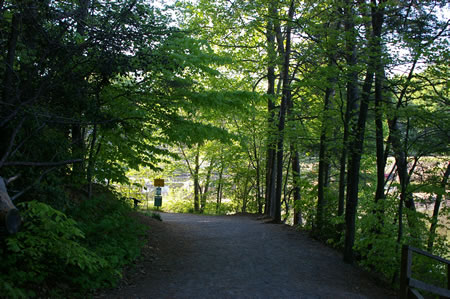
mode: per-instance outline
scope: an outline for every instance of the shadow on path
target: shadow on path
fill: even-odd
[[[151,227],[151,240],[157,248],[156,258],[146,265],[142,275],[134,279],[133,284],[114,291],[107,295],[108,298],[389,298],[393,295],[378,287],[361,271],[342,262],[341,256],[331,249],[283,225],[266,224],[251,217],[243,216],[208,216],[185,214],[173,214],[161,213],[163,221]]]

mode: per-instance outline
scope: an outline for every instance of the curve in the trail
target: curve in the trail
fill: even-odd
[[[164,225],[155,231],[158,243],[158,259],[153,262],[147,274],[139,278],[133,285],[117,291],[107,297],[134,298],[385,298],[392,297],[389,293],[378,287],[361,271],[343,262],[340,255],[304,234],[293,230],[283,225],[266,224],[251,217],[241,216],[205,216],[185,214],[171,214],[161,213]]]

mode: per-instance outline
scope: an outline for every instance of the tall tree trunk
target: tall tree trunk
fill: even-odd
[[[223,183],[222,181],[223,177],[224,165],[223,156],[221,156],[221,165],[218,176],[218,183],[216,199],[216,214],[218,214],[220,209],[221,202],[222,196]]]
[[[193,178],[194,188],[194,211],[199,213],[200,209],[200,197],[201,190],[199,181],[200,159],[200,146],[201,146],[198,142],[196,145],[194,160],[194,165],[191,165],[190,161],[187,156],[182,146],[179,147],[181,152],[188,167],[189,172],[192,178]]]
[[[93,172],[95,161],[94,157],[95,147],[97,140],[97,124],[94,124],[91,142],[89,152],[89,156],[87,170],[88,193],[88,198],[91,198],[92,194],[92,184]]]
[[[84,159],[85,153],[85,137],[82,129],[80,124],[73,124],[71,132],[72,134],[72,154],[73,158],[80,158]],[[90,0],[79,0],[77,14],[76,18],[77,20],[77,25],[76,29],[78,34],[84,35],[85,31],[85,25],[89,7]],[[73,165],[72,176],[76,182],[81,179],[85,179],[85,163],[78,163]],[[81,90],[80,86],[79,95],[79,101],[83,101],[87,94]],[[81,115],[81,111],[77,112]],[[85,80],[82,77],[81,80]]]
[[[346,113],[344,121],[344,132],[342,145],[342,149],[340,159],[339,183],[338,200],[338,211],[337,215],[340,216],[344,215],[345,209],[345,198],[346,176],[346,167],[348,151],[348,138],[349,132],[348,128],[349,126],[350,120]],[[338,225],[337,229],[340,233],[343,229],[343,226]],[[349,111],[349,108],[345,109]],[[348,108],[348,103],[347,103]]]
[[[436,195],[435,206],[434,204],[433,214],[431,220],[430,233],[429,238],[427,244],[427,249],[431,252],[432,250],[435,237],[438,220],[439,211],[442,199],[443,197],[445,201],[445,195],[448,178],[450,174],[450,161],[447,165],[447,168],[445,172],[440,185],[441,189],[439,193]]]
[[[396,114],[392,119],[388,119],[389,136],[388,137],[388,144],[392,149],[395,158],[397,170],[401,186],[406,183],[408,171],[407,170],[407,165],[406,142],[402,147],[401,137],[401,133],[398,122],[398,115]],[[411,83],[414,74],[415,68],[421,55],[421,50],[415,56],[407,78],[405,84],[402,89],[398,98],[396,105],[393,109],[397,112],[403,104],[403,100]],[[411,207],[414,207],[414,202],[410,202],[408,205]],[[401,197],[401,204],[403,204],[404,199]],[[385,153],[385,162],[387,159],[387,153]],[[403,191],[407,189],[401,187]]]
[[[353,249],[356,225],[356,217],[358,201],[359,179],[360,162],[363,149],[365,126],[369,102],[369,95],[372,83],[373,75],[373,70],[368,70],[364,84],[363,93],[358,121],[353,130],[353,140],[351,144],[348,166],[347,185],[347,197],[345,215],[346,230],[344,250],[344,261],[351,263],[353,262]]]
[[[276,186],[275,203],[273,219],[275,223],[281,222],[281,198],[283,186],[282,178],[283,172],[284,136],[285,121],[287,105],[291,98],[290,82],[289,77],[289,72],[291,48],[291,31],[292,27],[291,23],[294,15],[294,1],[291,1],[288,13],[288,16],[286,32],[286,39],[285,48],[283,52],[284,56],[283,69],[283,74],[282,78],[283,82],[282,97],[279,115],[278,130],[277,153],[277,171]],[[281,37],[277,34],[278,43],[282,44]]]
[[[274,154],[275,154],[273,158],[273,167],[272,174],[271,174],[273,178],[270,183],[271,184],[270,189],[271,194],[270,196],[271,200],[269,204],[269,214],[273,219],[276,212],[276,194],[277,174],[277,165],[278,163],[276,154],[276,150],[275,149]]]
[[[201,198],[201,213],[203,213],[206,206],[206,204],[209,188],[211,175],[212,173],[213,167],[212,160],[208,168],[206,179],[204,187]]]
[[[381,65],[382,61],[377,61],[377,70],[375,76],[375,116],[376,138],[376,154],[377,176],[377,184],[375,198],[375,202],[377,205],[377,213],[380,218],[384,212],[384,210],[382,207],[378,207],[380,201],[383,201],[385,198],[385,194],[384,190],[385,184],[385,172],[386,162],[384,148],[383,118],[382,106],[383,98],[382,92],[383,88],[384,74],[383,66]],[[381,45],[378,45],[379,48]]]
[[[328,143],[327,136],[329,128],[329,124],[328,113],[330,107],[330,103],[334,95],[334,89],[335,77],[331,78],[328,78],[327,86],[325,94],[324,103],[322,126],[320,138],[319,158],[318,175],[318,195],[317,210],[316,219],[317,217],[316,225],[317,233],[321,234],[324,223],[325,213],[327,202],[325,197],[324,190],[327,185],[328,178],[329,160],[329,156],[327,155],[328,149]],[[332,67],[334,59],[330,56],[329,66]]]
[[[287,159],[286,168],[285,177],[283,186],[282,205],[284,202],[285,206],[286,218],[289,213],[289,204],[290,196],[291,192],[288,192],[288,186],[290,174],[290,170],[292,158],[292,152],[288,152],[287,156],[290,157]]]
[[[328,66],[326,74],[326,88],[324,98],[324,105],[322,117],[322,125],[320,137],[318,176],[318,196],[316,220],[317,220],[316,232],[320,235],[324,223],[325,213],[327,209],[327,201],[325,197],[325,189],[329,184],[330,160],[328,135],[331,128],[331,124],[333,120],[329,118],[328,112],[332,109],[331,105],[335,94],[335,85],[337,81],[337,77],[336,73],[337,67],[336,63],[337,57],[335,43],[327,43],[326,52],[327,52]],[[335,24],[331,25],[327,22],[325,25],[324,30],[326,30],[328,35],[334,36],[341,28],[341,19]],[[344,162],[346,159],[346,152],[344,156]],[[345,173],[345,165],[344,167],[343,173]],[[346,106],[350,108],[351,104]]]
[[[393,118],[388,120],[389,133],[387,146],[391,148],[395,158],[395,163],[401,186],[401,190],[407,191],[402,182],[406,182],[407,166],[406,154],[403,150],[400,138],[401,135],[398,123],[398,114],[395,114]],[[399,96],[395,107],[392,107],[397,111],[403,104],[403,100],[413,77],[414,71],[420,57],[421,51],[419,51],[415,56],[407,78],[405,84],[402,89]],[[400,243],[403,233],[403,207],[405,194],[402,191],[398,207],[398,227],[397,242]],[[387,162],[387,149],[384,155]],[[395,280],[397,274],[393,275]],[[410,206],[414,206],[414,204],[410,204]],[[392,106],[394,106],[392,102]]]
[[[84,133],[80,125],[74,124],[71,131],[72,143],[72,155],[73,159],[84,159],[85,151],[85,138]],[[73,165],[72,173],[72,177],[75,181],[79,182],[79,181],[84,179],[85,171],[85,163],[83,162],[81,163],[77,163]]]
[[[341,154],[340,161],[339,187],[338,208],[338,216],[344,215],[345,208],[346,190],[347,183],[346,171],[348,152],[350,147],[349,143],[350,127],[354,121],[358,103],[359,94],[357,84],[358,77],[355,68],[357,62],[356,53],[356,42],[352,8],[349,0],[343,1],[345,39],[346,57],[348,69],[346,75],[347,86],[346,101],[346,108],[344,118],[344,128]],[[336,229],[340,232],[344,231],[345,225],[338,225]]]
[[[408,209],[413,212],[416,210],[414,200],[412,194],[408,189],[411,176],[417,164],[419,157],[414,157],[414,162],[408,172],[408,156],[407,149],[408,143],[409,121],[407,121],[406,132],[406,136],[403,142],[400,140],[401,133],[397,121],[394,122],[388,122],[390,133],[389,137],[394,155],[397,168],[397,173],[400,183],[400,195],[398,213],[398,232],[397,241],[400,242],[403,236],[403,205]],[[411,213],[407,213],[408,224],[411,229],[411,233],[417,237],[417,231],[416,222]]]
[[[363,91],[358,120],[353,130],[354,133],[351,147],[348,166],[347,189],[347,198],[345,215],[346,225],[346,231],[344,247],[344,261],[350,263],[354,261],[353,250],[356,226],[356,219],[358,199],[360,162],[363,149],[364,135],[371,90],[373,81],[374,74],[376,69],[376,56],[378,55],[376,47],[376,41],[380,39],[383,20],[383,7],[378,7],[375,0],[373,0],[371,8],[372,26],[372,35],[369,41],[370,52],[369,55],[369,60],[366,77],[363,86]]]
[[[276,178],[275,165],[276,162],[275,157],[276,140],[272,136],[274,135],[272,129],[274,125],[275,115],[275,105],[274,101],[275,95],[275,65],[276,61],[275,40],[275,35],[274,31],[273,18],[269,17],[266,30],[267,46],[269,61],[267,71],[268,85],[267,89],[268,101],[268,112],[269,116],[268,121],[267,148],[266,171],[265,186],[266,190],[265,195],[264,215],[269,215],[271,210],[271,203],[273,200],[275,193],[275,182]],[[271,0],[269,7],[269,16],[273,16],[273,4]]]
[[[250,180],[249,171],[251,167],[251,163],[249,161],[248,165],[247,172],[245,179],[244,188],[242,195],[242,207],[241,211],[242,213],[246,213],[247,211],[247,207],[249,190],[250,190],[248,185]]]
[[[302,212],[300,208],[299,208],[301,197],[300,188],[299,183],[300,185],[300,162],[299,153],[291,143],[291,154],[293,155],[292,162],[292,175],[293,185],[294,191],[293,189],[294,199],[294,225],[298,224],[302,225]]]
[[[195,157],[195,162],[193,175],[194,181],[194,211],[196,212],[200,212],[200,200],[199,195],[200,191],[199,176],[200,162],[199,164],[200,149],[200,145],[197,145],[197,147]]]
[[[358,82],[358,74],[355,69],[357,63],[356,42],[356,33],[353,18],[354,17],[351,5],[351,1],[347,0],[343,1],[344,7],[344,22],[346,58],[348,68],[346,76],[347,85],[346,102],[346,108],[344,118],[344,128],[341,154],[340,161],[339,187],[338,210],[338,216],[342,216],[345,210],[346,188],[346,183],[348,180],[346,177],[346,171],[348,152],[350,147],[349,143],[350,129],[355,120],[357,108],[358,108],[359,94],[357,82]],[[341,231],[344,227],[339,225],[337,230]]]
[[[385,79],[384,66],[382,60],[383,55],[381,41],[382,27],[384,15],[384,9],[382,8],[376,9],[372,7],[373,12],[372,13],[372,25],[374,37],[375,65],[375,115],[376,141],[376,154],[377,176],[377,184],[375,198],[375,202],[376,206],[375,211],[378,222],[377,228],[374,231],[379,234],[380,228],[383,224],[384,212],[384,204],[385,194],[384,190],[385,184],[385,171],[387,155],[385,154],[384,147],[383,118],[383,111],[382,107],[383,99],[383,83]]]
[[[261,192],[261,164],[258,153],[257,148],[256,139],[255,141],[255,137],[253,134],[253,154],[255,159],[256,167],[256,188],[257,188],[256,192],[258,209],[258,213],[262,215],[262,210],[263,206]]]
[[[8,40],[7,46],[7,50],[5,62],[5,69],[3,81],[2,98],[3,102],[10,104],[16,102],[16,98],[15,85],[13,80],[14,76],[14,64],[16,57],[16,53],[17,43],[20,31],[20,25],[22,17],[19,13],[15,13],[12,17],[11,25],[11,29]]]
[[[291,128],[290,137],[290,158],[292,166],[292,177],[293,193],[294,197],[293,201],[294,225],[301,224],[302,222],[302,218],[301,211],[299,207],[301,198],[300,189],[299,182],[300,184],[300,160],[299,153],[295,145],[295,139],[291,136],[295,136],[295,122],[293,112],[294,105],[293,101],[291,97],[289,97],[288,108],[287,110],[288,122]]]
[[[17,43],[20,31],[21,15],[17,13],[12,15],[11,28],[8,40],[7,47],[7,51],[5,61],[5,70],[3,79],[2,98],[1,100],[7,105],[1,105],[4,107],[12,106],[18,99],[15,91],[14,76],[14,64],[16,57],[16,53]],[[8,122],[4,127],[0,127],[0,144],[5,145],[0,147],[0,159],[5,158],[5,161],[8,157],[7,144],[9,144],[14,140],[11,140],[13,133],[12,129],[8,127]],[[0,119],[7,117],[10,112],[10,109],[5,109],[4,111],[0,111]]]

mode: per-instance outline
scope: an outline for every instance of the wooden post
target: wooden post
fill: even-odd
[[[412,253],[409,249],[408,245],[403,245],[402,248],[401,261],[400,282],[399,298],[402,299],[407,299],[409,291],[408,282],[411,275],[411,269]]]
[[[424,298],[418,290],[424,291],[440,296],[439,298],[450,298],[450,260],[437,256],[425,251],[411,246],[403,245],[402,250],[400,285],[399,298]],[[448,284],[447,289],[433,285],[417,279],[412,278],[411,272],[412,270],[412,255],[413,251],[416,254],[422,255],[443,263],[446,264],[447,270],[447,282]]]
[[[450,264],[447,264],[447,289],[450,290]]]

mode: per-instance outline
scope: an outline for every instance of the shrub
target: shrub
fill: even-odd
[[[70,211],[71,218],[47,205],[36,201],[18,204],[23,216],[23,225],[21,231],[15,235],[6,237],[0,245],[0,294],[9,298],[52,297],[83,297],[91,290],[114,285],[120,277],[120,270],[127,264],[131,263],[139,254],[143,243],[141,238],[144,228],[134,219],[129,216],[132,209],[125,201],[119,200],[110,192],[89,200],[85,199]]]
[[[161,221],[162,221],[161,215],[158,213],[156,213],[152,212],[150,216],[151,216],[151,218]]]
[[[133,210],[130,204],[124,199],[118,199],[115,194],[108,192],[103,192],[102,194],[89,200],[85,200],[75,209],[71,211],[71,215],[79,224],[86,237],[82,243],[88,248],[105,259],[112,268],[119,270],[136,259],[140,255],[140,250],[143,244],[142,238],[146,228],[129,215]],[[99,278],[106,282],[110,285],[114,285],[118,277],[117,275],[113,277],[106,273],[99,273]]]
[[[80,242],[84,237],[84,233],[80,230],[75,221],[69,218],[64,214],[43,203],[32,201],[18,205],[23,212],[24,218],[22,230],[15,235],[6,237],[0,253],[2,257],[0,280],[1,279],[0,292],[8,297],[57,296],[64,292],[77,288],[84,289],[93,285],[86,286],[85,283],[91,280],[95,281],[96,274],[100,272],[106,272],[114,276],[114,271],[109,266],[105,259],[83,246]]]

